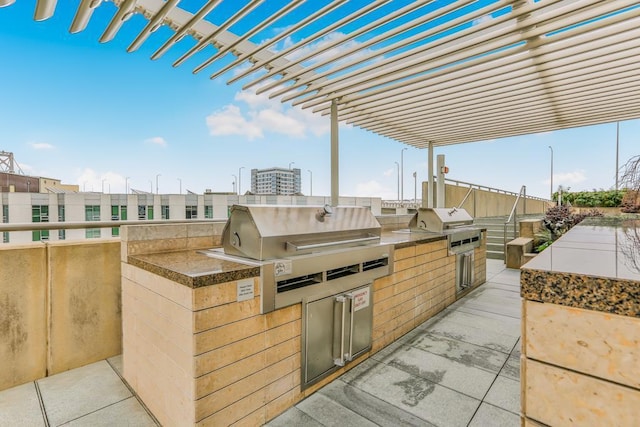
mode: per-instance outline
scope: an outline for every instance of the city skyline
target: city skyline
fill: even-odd
[[[173,51],[153,62],[148,57],[172,32],[161,27],[138,52],[126,54],[126,48],[147,20],[135,15],[112,42],[101,44],[97,41],[116,8],[107,2],[97,9],[87,31],[71,35],[68,31],[75,7],[60,3],[53,18],[43,22],[32,21],[33,5],[19,2],[0,11],[0,61],[5,64],[0,89],[0,150],[12,151],[25,173],[62,179],[66,183],[99,190],[105,181],[113,192],[125,192],[127,187],[144,191],[149,188],[161,193],[202,192],[208,188],[215,192],[233,192],[235,174],[244,190],[249,188],[251,168],[285,167],[292,162],[302,171],[302,192],[308,194],[313,180],[313,195],[330,195],[329,119],[249,91],[241,91],[242,81],[228,87],[223,80],[209,80],[206,74],[193,75],[189,68],[171,68],[176,55]],[[435,154],[444,154],[450,171],[448,178],[516,192],[525,184],[528,194],[547,198],[550,191],[550,145],[554,154],[554,187],[562,185],[573,190],[609,189],[615,185],[616,123],[435,148]],[[419,198],[420,182],[427,180],[427,150],[419,150],[357,128],[340,125],[340,195],[396,199],[401,186],[406,200],[413,198],[415,182]],[[620,165],[637,153],[640,120],[620,122]],[[403,185],[399,186],[397,164],[403,163]]]

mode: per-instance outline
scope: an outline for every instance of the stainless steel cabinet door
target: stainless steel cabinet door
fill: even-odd
[[[303,348],[303,387],[325,376],[369,349],[371,345],[372,319],[372,306],[371,287],[368,285],[350,292],[325,298],[305,304],[304,313]]]
[[[370,286],[366,286],[350,292],[344,295],[348,301],[348,313],[346,317],[344,328],[345,332],[344,342],[345,356],[348,362],[369,349],[371,345],[372,325],[372,299]]]

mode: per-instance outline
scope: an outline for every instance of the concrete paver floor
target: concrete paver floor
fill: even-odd
[[[487,282],[434,317],[270,422],[267,426],[391,426],[402,425],[425,426],[519,426],[520,394],[519,372],[520,340],[520,319],[519,270],[505,269],[503,261],[487,260]],[[0,392],[0,426],[133,426],[137,427],[156,426],[156,422],[121,377],[122,355]]]

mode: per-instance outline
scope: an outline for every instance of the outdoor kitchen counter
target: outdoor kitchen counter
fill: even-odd
[[[191,288],[197,288],[251,278],[260,276],[260,267],[252,263],[241,263],[205,255],[199,249],[182,251],[130,256],[128,258],[128,263],[140,268]]]
[[[220,254],[220,234],[208,235],[200,224],[187,224],[186,230],[155,226],[138,226],[128,229],[122,241],[122,300],[124,377],[163,425],[229,425],[239,422],[249,425],[262,425],[354,366],[395,341],[456,301],[456,256],[449,254],[446,234],[399,230],[382,232],[380,244],[393,246],[391,273],[374,279],[369,283],[372,325],[370,350],[308,387],[302,388],[302,370],[303,303],[297,303],[270,311],[263,311],[264,285],[260,262]],[[484,282],[486,275],[486,235],[480,247],[475,248],[475,287]]]
[[[200,250],[179,251],[139,255],[130,255],[127,260],[130,264],[191,288],[197,288],[251,278],[260,276],[260,267],[253,262],[242,263],[206,255]],[[382,233],[381,244],[393,244],[395,249],[400,249],[409,246],[445,240],[446,236],[438,233],[418,232],[410,233],[404,230],[386,231]]]
[[[636,426],[640,395],[640,218],[591,218],[574,228],[521,268],[522,323],[521,398],[523,425],[529,425],[529,421],[551,425],[605,425]]]
[[[522,267],[521,280],[521,295],[525,299],[640,318],[640,219],[613,218],[589,218],[571,230],[528,263]]]

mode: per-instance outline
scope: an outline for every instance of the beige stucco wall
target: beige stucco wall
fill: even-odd
[[[46,250],[42,243],[22,246],[0,247],[0,367],[0,390],[40,378],[46,375],[46,344],[47,340],[46,325]]]
[[[81,366],[121,353],[120,264],[120,243],[118,239],[74,242],[33,243],[22,245],[9,244],[0,247],[0,362],[0,390],[8,388],[56,373]]]
[[[119,259],[120,247],[119,239],[76,243],[58,243],[50,245],[48,252],[49,257],[51,301],[48,373],[50,375],[110,357],[121,353],[121,302],[120,263]]]
[[[516,199],[515,195],[508,194],[476,189],[469,196],[462,206],[472,217],[486,217],[508,215],[513,207]],[[445,187],[445,203],[446,207],[458,206],[462,201],[470,188],[463,186],[458,186],[447,184]],[[549,206],[546,201],[527,198],[526,203],[526,213],[524,199],[519,200],[517,210],[517,214],[531,214],[544,213]]]

